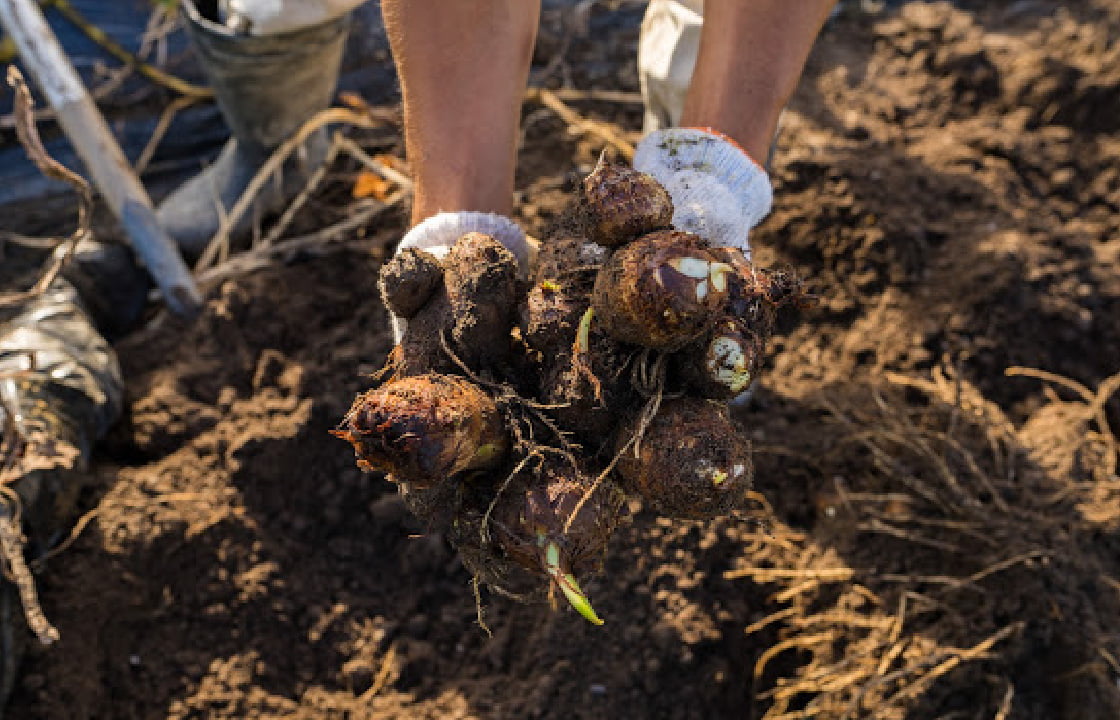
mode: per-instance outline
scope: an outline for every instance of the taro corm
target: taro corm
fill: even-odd
[[[649,510],[682,521],[707,519],[744,510],[753,479],[750,440],[730,415],[726,401],[747,390],[756,379],[780,308],[804,305],[808,295],[792,274],[755,267],[737,250],[711,247],[705,238],[671,228],[672,202],[654,178],[603,158],[581,188],[579,199],[542,244],[525,280],[514,256],[490,236],[468,232],[443,254],[406,249],[384,265],[380,276],[381,294],[403,331],[376,388],[360,395],[335,434],[351,442],[362,469],[386,473],[426,530],[452,541],[475,582],[522,601],[562,595],[586,620],[601,624],[578,578],[599,571],[613,531],[624,518],[627,494]]]

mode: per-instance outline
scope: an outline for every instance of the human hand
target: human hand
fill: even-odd
[[[413,227],[398,244],[396,255],[401,256],[407,249],[422,250],[442,260],[459,238],[473,232],[491,236],[512,253],[517,260],[522,276],[528,272],[532,254],[532,247],[524,232],[510,219],[499,214],[468,211],[444,212],[430,217]],[[390,310],[395,345],[400,343],[407,325],[407,311],[402,310],[389,298],[384,298]]]
[[[674,227],[705,237],[713,246],[739,248],[749,260],[749,231],[769,213],[772,203],[772,189],[768,173],[732,140],[710,129],[684,128],[670,128],[649,133],[638,145],[633,163],[634,168],[652,176],[664,186],[672,199],[674,210],[672,222]]]

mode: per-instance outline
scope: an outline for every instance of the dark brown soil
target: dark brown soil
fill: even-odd
[[[478,627],[469,575],[443,538],[423,535],[390,484],[355,469],[351,449],[328,434],[390,350],[386,313],[376,299],[377,267],[404,224],[399,216],[370,231],[361,249],[302,258],[223,284],[192,328],[165,321],[119,344],[130,396],[128,418],[104,445],[87,505],[96,514],[77,541],[40,574],[45,609],[63,634],[58,646],[32,651],[10,713],[11,718],[935,718],[1120,718],[1120,503],[1113,376],[1120,371],[1120,6],[1109,0],[1038,2],[905,3],[874,15],[847,10],[831,23],[789,112],[772,162],[777,206],[753,237],[756,262],[795,268],[823,301],[797,328],[778,327],[754,402],[739,414],[755,444],[757,516],[698,523],[664,520],[644,511],[614,535],[603,577],[584,586],[606,624],[596,629],[566,609],[524,605],[482,593],[489,636]],[[573,135],[549,111],[530,105],[519,179],[522,222],[539,233],[597,159],[600,141]],[[622,23],[597,6],[588,38],[544,37],[544,47],[568,47],[567,60],[537,74],[584,89],[634,90],[635,9],[623,5]],[[634,131],[641,110],[636,105],[583,101],[579,111]],[[1018,365],[1076,381],[1008,373]]]

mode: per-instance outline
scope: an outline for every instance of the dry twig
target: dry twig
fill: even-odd
[[[40,0],[43,5],[55,9],[91,40],[119,61],[133,68],[147,79],[161,86],[169,89],[183,96],[201,99],[213,97],[213,91],[209,88],[195,85],[169,74],[150,64],[118,44],[101,29],[91,23],[66,0]]]
[[[19,496],[8,486],[1,486],[0,491],[0,554],[6,563],[4,574],[17,587],[28,626],[43,645],[51,645],[60,638],[58,631],[47,619],[38,600],[34,579],[27,565],[23,554],[25,539],[20,529]]]
[[[317,248],[323,248],[339,237],[367,224],[383,213],[398,205],[403,200],[403,193],[398,193],[383,203],[375,202],[355,208],[349,217],[335,224],[309,234],[282,240],[271,245],[259,247],[237,255],[221,264],[198,273],[195,278],[200,285],[209,285],[268,267],[280,257],[299,252],[307,252]]]
[[[32,161],[41,172],[48,177],[65,182],[74,187],[79,196],[77,227],[65,241],[67,247],[63,253],[55,253],[33,286],[25,291],[0,293],[0,307],[11,306],[22,303],[45,292],[69,260],[78,244],[84,239],[91,236],[90,217],[92,206],[92,193],[89,185],[83,178],[62,165],[48,155],[38,134],[33,115],[34,107],[30,92],[18,68],[13,65],[8,67],[7,80],[15,94],[14,109],[17,137]]]
[[[197,96],[188,95],[176,99],[167,105],[162,112],[150,137],[134,165],[134,171],[138,176],[146,170],[159,145],[178,113],[195,104],[200,100]]]
[[[394,667],[397,653],[397,647],[395,643],[389,647],[381,661],[377,675],[370,687],[361,695],[360,700],[363,702],[368,702],[382,691],[387,685]]]
[[[195,267],[196,274],[210,268],[214,263],[223,247],[227,246],[230,233],[248,210],[269,181],[278,176],[285,161],[294,153],[301,148],[310,136],[320,128],[333,123],[344,123],[366,129],[375,127],[377,123],[368,116],[345,108],[332,107],[319,112],[304,123],[290,138],[280,145],[262,165],[237,201],[222,220],[217,231],[202,254]]]
[[[920,695],[937,679],[967,661],[978,659],[986,654],[993,647],[1020,630],[1025,626],[1025,622],[1017,622],[1003,628],[969,649],[953,653],[948,657],[942,660],[930,671],[900,691],[890,698],[892,702],[902,701],[912,699]]]
[[[253,248],[272,246],[283,234],[287,229],[291,222],[317,189],[329,171],[339,151],[341,134],[335,133],[322,163],[309,178],[303,189],[291,202],[276,222],[259,243],[254,242]]]
[[[532,88],[527,91],[525,98],[530,101],[539,103],[550,109],[576,133],[593,135],[605,141],[613,147],[629,161],[634,157],[635,146],[627,139],[612,124],[583,117],[558,97],[556,93],[544,88]]]

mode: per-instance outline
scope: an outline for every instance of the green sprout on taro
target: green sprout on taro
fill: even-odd
[[[548,541],[547,536],[542,533],[538,535],[538,542],[543,545],[545,554],[545,570],[549,577],[561,591],[572,607],[583,617],[594,625],[603,625],[604,621],[598,616],[572,573],[565,571],[561,564],[559,546],[554,542]]]
[[[571,606],[585,619],[597,626],[604,624],[576,579],[576,574],[591,570],[600,564],[612,531],[619,517],[621,505],[614,494],[603,489],[588,491],[593,485],[565,462],[546,460],[542,468],[532,474],[529,487],[503,495],[495,512],[497,537],[507,557],[516,564],[534,574],[542,574],[560,591]]]

